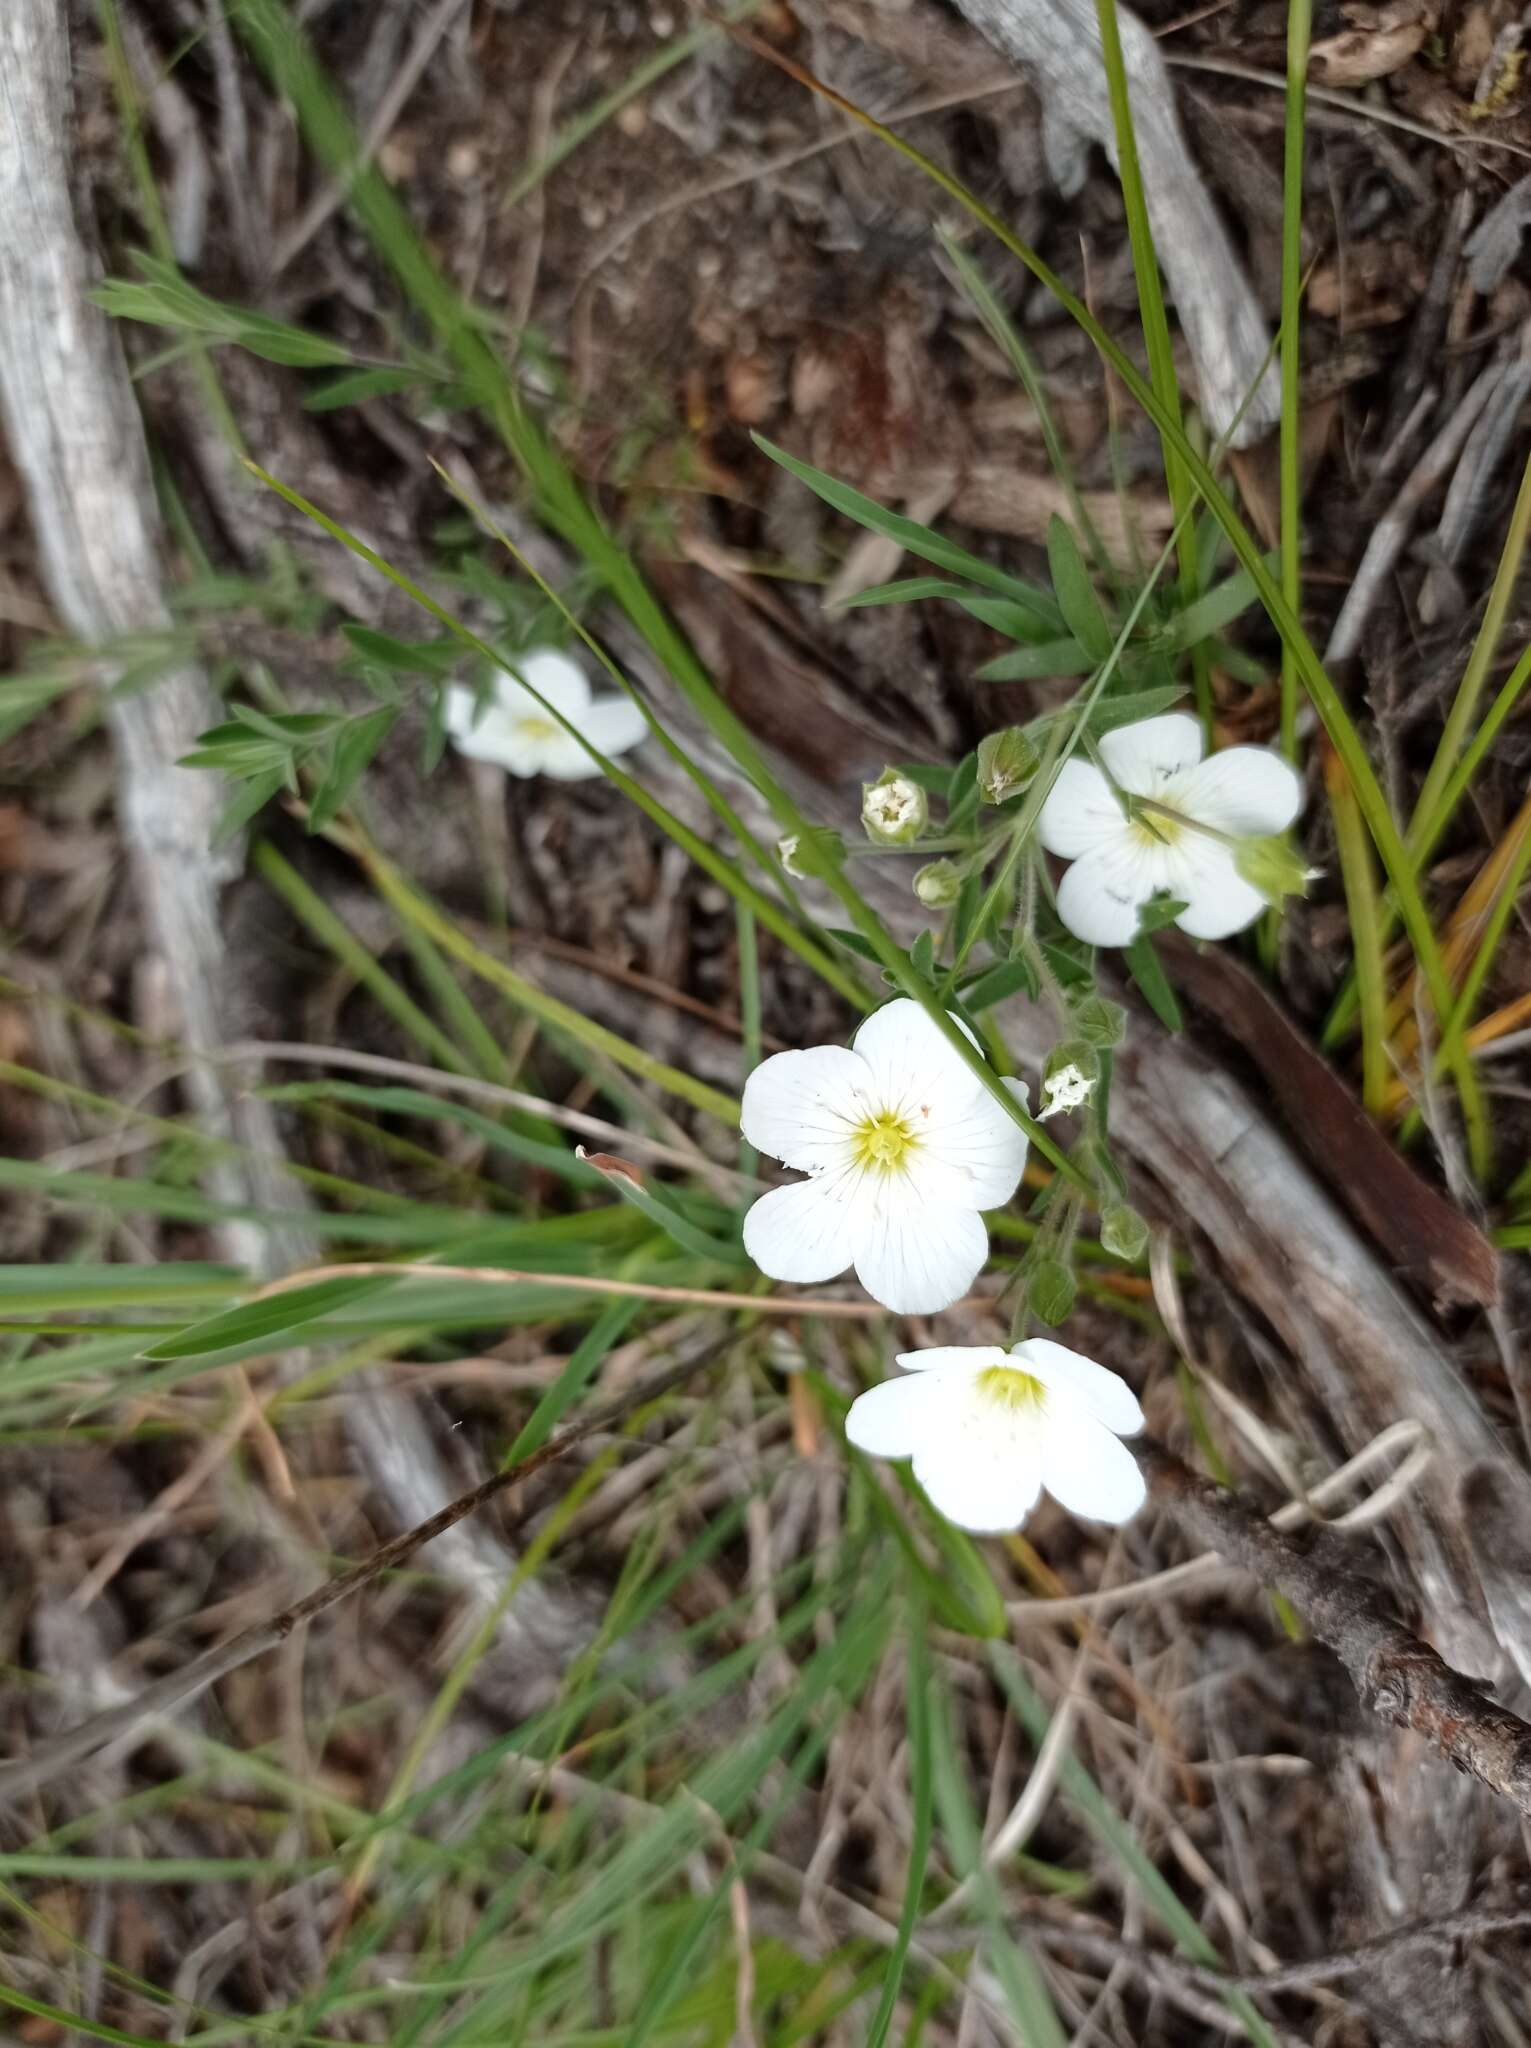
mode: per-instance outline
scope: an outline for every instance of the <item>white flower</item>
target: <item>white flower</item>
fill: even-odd
[[[885,770],[877,782],[863,786],[862,824],[868,835],[875,843],[892,846],[910,844],[920,836],[928,821],[928,801],[924,791],[911,779],[890,768]]]
[[[754,1262],[773,1279],[802,1283],[827,1281],[853,1265],[863,1286],[883,1305],[899,1313],[928,1313],[947,1307],[965,1292],[985,1262],[989,1240],[979,1211],[1006,1203],[1017,1187],[1027,1154],[1027,1137],[948,1042],[918,1002],[903,997],[887,1004],[859,1027],[851,1048],[828,1046],[776,1054],[754,1069],[745,1086],[741,1119],[744,1136],[758,1151],[810,1176],[761,1196],[745,1217],[744,1244]],[[1024,1103],[1025,1085],[1011,1079],[1004,1084]]]
[[[447,692],[445,725],[461,754],[496,764],[519,778],[546,775],[564,781],[600,775],[602,770],[576,738],[563,727],[532,691],[570,722],[601,753],[611,758],[628,750],[646,735],[646,722],[637,704],[627,696],[609,695],[594,699],[586,674],[567,654],[545,647],[515,658],[515,668],[529,689],[505,670],[497,673],[481,713],[476,716],[478,700],[472,689],[454,684]]]
[[[785,872],[794,879],[805,880],[812,879],[798,862],[802,844],[802,834],[794,833],[780,837],[777,843],[777,856]]]
[[[1073,934],[1096,946],[1126,946],[1137,936],[1139,907],[1157,892],[1165,892],[1188,905],[1175,921],[1193,938],[1220,939],[1248,926],[1266,907],[1266,899],[1236,870],[1234,841],[1284,832],[1300,809],[1301,783],[1291,766],[1270,749],[1248,746],[1229,748],[1203,761],[1201,728],[1196,718],[1179,712],[1139,722],[1104,735],[1098,745],[1109,772],[1129,795],[1153,799],[1155,810],[1131,820],[1098,767],[1074,757],[1065,762],[1038,816],[1038,835],[1046,849],[1073,862],[1059,886],[1056,906],[1063,922]]]
[[[884,1382],[858,1397],[846,1415],[849,1441],[871,1456],[913,1459],[913,1473],[936,1508],[950,1520],[977,1533],[1014,1530],[1023,1523],[1043,1488],[1071,1513],[1110,1523],[1123,1523],[1141,1507],[1147,1490],[1136,1460],[1119,1439],[1142,1430],[1144,1417],[1132,1391],[1116,1373],[1051,1340],[1034,1339],[1012,1347],[939,1347],[897,1356],[909,1376]]]
[[[1082,1072],[1078,1065],[1070,1062],[1056,1072],[1044,1075],[1041,1087],[1046,1103],[1037,1116],[1039,1122],[1058,1114],[1070,1112],[1087,1104],[1097,1082]]]

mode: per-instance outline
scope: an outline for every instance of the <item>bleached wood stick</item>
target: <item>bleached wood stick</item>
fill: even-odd
[[[1118,10],[1141,173],[1159,260],[1197,371],[1204,410],[1215,435],[1229,434],[1232,446],[1244,447],[1262,438],[1279,418],[1279,378],[1269,355],[1271,335],[1239,259],[1186,144],[1166,66],[1152,37],[1135,15]],[[1094,0],[954,0],[958,11],[997,48],[1034,73],[1042,109],[1044,142],[1051,170],[1066,193],[1082,184],[1087,145],[1098,142],[1116,163],[1115,132]],[[1233,424],[1248,396],[1250,401],[1237,427]]]
[[[50,595],[72,635],[102,649],[101,680],[111,685],[115,639],[168,630],[157,512],[142,424],[116,331],[89,297],[99,273],[74,220],[70,167],[71,82],[64,0],[0,0],[0,420],[24,486]],[[211,839],[224,796],[218,778],[174,765],[213,717],[213,698],[199,666],[182,661],[146,688],[105,699],[118,760],[118,818],[153,946],[165,966],[188,1050],[206,1056],[234,1036],[224,1013],[236,969],[223,944],[218,891],[237,869],[237,853],[215,854]],[[229,1068],[195,1055],[185,1069],[185,1085],[204,1129],[240,1140],[246,1156],[209,1164],[206,1187],[220,1201],[291,1213],[283,1229],[231,1219],[218,1226],[222,1255],[260,1275],[307,1264],[317,1255],[293,1181],[284,1173],[273,1113]],[[384,1402],[362,1384],[347,1403],[347,1433],[389,1511],[405,1525],[424,1521],[449,1494],[450,1484],[424,1417],[408,1403]],[[581,1605],[538,1580],[524,1587],[502,1626],[526,1661],[557,1670],[589,1632]],[[431,1562],[478,1600],[492,1597],[515,1562],[489,1529],[451,1527],[439,1537]]]

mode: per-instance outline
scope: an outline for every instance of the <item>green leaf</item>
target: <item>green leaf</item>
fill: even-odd
[[[736,1267],[748,1263],[741,1242],[725,1243],[714,1238],[688,1220],[668,1195],[660,1182],[650,1182],[628,1162],[603,1154],[592,1154],[582,1145],[577,1153],[623,1201],[637,1209],[684,1250],[710,1263]]]
[[[766,455],[810,487],[824,501],[859,524],[896,542],[911,554],[1028,606],[1033,596],[1032,587],[940,536],[927,526],[886,509],[871,498],[793,456],[756,433],[751,439]]]
[[[141,1356],[150,1361],[169,1361],[236,1352],[243,1354],[275,1347],[275,1340],[315,1322],[336,1309],[398,1283],[385,1275],[350,1276],[318,1281],[306,1286],[293,1286],[226,1311],[145,1349]]]
[[[1057,601],[1069,630],[1091,658],[1092,665],[1102,662],[1110,655],[1116,637],[1091,580],[1089,571],[1071,528],[1055,513],[1049,521],[1047,544],[1050,574]]]
[[[1060,676],[1084,675],[1098,665],[1077,639],[1070,637],[1012,649],[985,662],[975,673],[978,681],[1006,681],[1043,679]]]
[[[1151,898],[1139,907],[1139,935],[1147,935],[1156,931],[1169,928],[1188,906],[1185,901],[1165,894]]]
[[[1063,621],[1060,609],[1049,594],[1038,586],[1020,585],[1030,593],[1026,601],[965,593],[959,599],[962,609],[992,629],[1023,642],[1033,642],[1044,636],[1056,635]]]
[[[374,368],[343,371],[306,395],[303,400],[303,409],[315,413],[328,412],[413,388],[426,380],[421,370],[399,367],[378,367]]]
[[[880,957],[877,951],[863,935],[850,929],[835,927],[825,927],[827,935],[849,951],[875,964],[880,963]]]
[[[1024,957],[1018,956],[992,967],[966,986],[961,993],[964,1006],[975,1015],[1018,992],[1033,993],[1036,988],[1036,976],[1030,963]]]
[[[921,577],[897,580],[871,587],[842,600],[830,609],[838,611],[891,603],[908,602],[941,597],[963,600],[967,595],[965,586],[935,577]]]
[[[308,815],[308,831],[319,832],[334,819],[400,716],[400,706],[384,705],[347,722],[334,739],[329,767],[311,800]]]
[[[1184,1026],[1177,1000],[1149,936],[1141,933],[1125,950],[1124,957],[1130,974],[1157,1017],[1170,1032],[1179,1032]]]
[[[1085,731],[1097,737],[1109,731],[1159,715],[1173,707],[1186,693],[1183,685],[1176,683],[1119,695],[1102,695],[1087,714]]]
[[[910,963],[922,980],[929,981],[934,977],[934,938],[928,927],[918,935],[909,951]]]
[[[1253,577],[1247,570],[1241,570],[1175,614],[1168,628],[1168,636],[1175,647],[1185,649],[1216,634],[1259,601]],[[1266,557],[1268,566],[1274,568],[1280,559],[1278,550]]]
[[[237,836],[264,807],[288,785],[288,776],[284,766],[245,778],[226,803],[217,820],[212,837],[212,846],[221,846]],[[180,765],[199,766],[206,765],[189,758]]]
[[[354,650],[367,661],[394,673],[437,677],[450,674],[463,664],[463,648],[451,638],[440,638],[427,641],[406,641],[354,621],[344,621],[340,631]]]

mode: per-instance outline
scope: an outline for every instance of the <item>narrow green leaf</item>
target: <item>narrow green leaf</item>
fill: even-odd
[[[1116,635],[1097,594],[1078,543],[1069,525],[1055,513],[1048,523],[1047,546],[1050,573],[1058,606],[1071,633],[1088,655],[1092,666],[1104,662],[1111,653]]]
[[[373,711],[350,720],[334,738],[329,768],[312,796],[307,814],[310,833],[320,831],[335,818],[400,716],[400,706],[383,705]]]
[[[1070,637],[1012,649],[987,661],[974,672],[978,681],[1030,680],[1086,674],[1098,664],[1075,638]]]
[[[1141,933],[1125,951],[1124,956],[1130,974],[1157,1017],[1170,1032],[1179,1032],[1184,1026],[1178,1003],[1149,935]]]
[[[943,597],[961,600],[968,595],[966,586],[935,577],[901,579],[874,586],[856,593],[842,600],[832,610],[847,610],[885,604],[907,602]]]
[[[934,532],[926,525],[890,511],[862,493],[793,456],[757,433],[751,437],[762,452],[802,481],[824,501],[860,525],[895,541],[911,554],[1026,605],[1032,597],[1031,587]]]

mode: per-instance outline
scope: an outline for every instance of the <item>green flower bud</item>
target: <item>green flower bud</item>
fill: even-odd
[[[1089,1100],[1099,1080],[1101,1063],[1095,1048],[1082,1038],[1061,1042],[1049,1055],[1044,1065],[1041,1084],[1042,1106],[1038,1114],[1039,1121],[1083,1107]]]
[[[1306,896],[1308,883],[1317,878],[1321,871],[1307,866],[1302,857],[1284,835],[1241,839],[1233,849],[1234,866],[1238,874],[1272,904],[1279,906],[1287,895]]]
[[[1068,1265],[1054,1257],[1042,1257],[1035,1262],[1028,1276],[1027,1307],[1043,1322],[1054,1327],[1065,1321],[1073,1307],[1077,1289],[1074,1274]]]
[[[1072,1020],[1078,1034],[1090,1046],[1100,1049],[1113,1048],[1122,1042],[1126,1034],[1127,1013],[1123,1006],[1101,996],[1090,996],[1074,1007]]]
[[[1115,1257],[1131,1262],[1139,1260],[1147,1248],[1149,1236],[1148,1225],[1139,1212],[1126,1203],[1116,1202],[1107,1205],[1101,1212],[1100,1237],[1102,1248]]]
[[[977,779],[980,796],[988,803],[1001,804],[1025,789],[1035,777],[1041,766],[1040,756],[1027,735],[1017,726],[987,735],[980,743],[977,752]]]
[[[920,903],[929,909],[943,909],[955,903],[961,891],[963,878],[955,863],[948,859],[941,859],[920,867],[913,879],[913,889]]]
[[[863,785],[862,823],[869,839],[878,845],[899,846],[911,844],[922,834],[928,821],[928,801],[925,793],[916,782],[888,766],[875,783]]]

